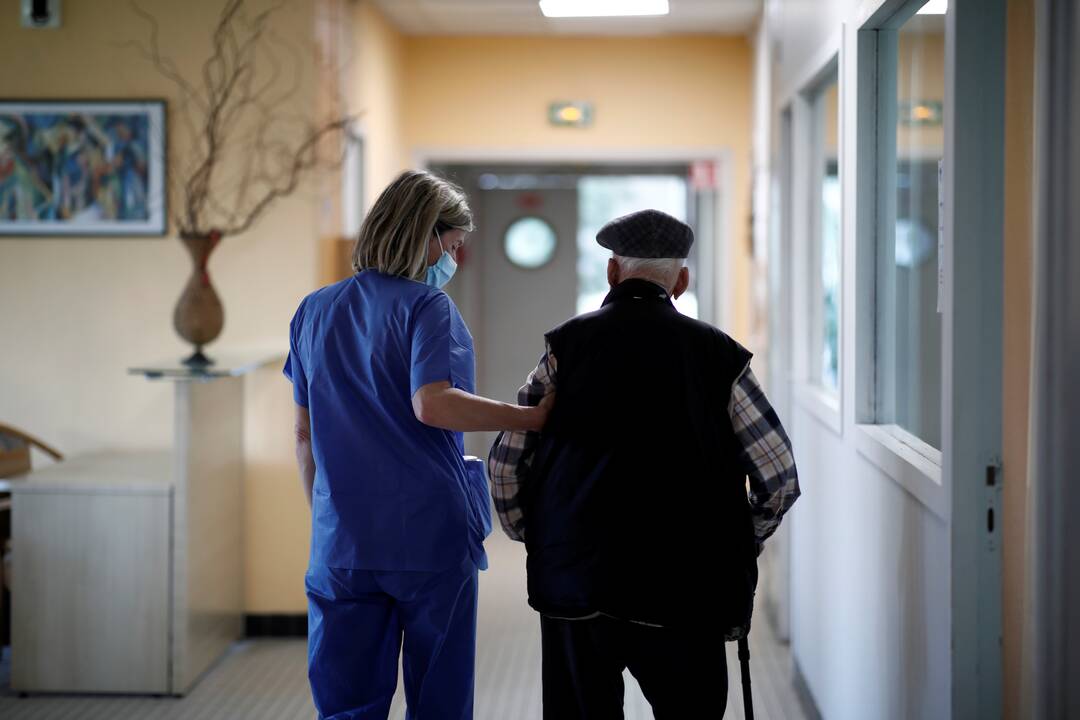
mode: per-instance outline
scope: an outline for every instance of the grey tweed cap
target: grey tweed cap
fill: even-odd
[[[686,258],[694,240],[694,234],[690,226],[663,212],[651,208],[629,214],[610,221],[601,228],[596,237],[598,244],[613,251],[616,255],[635,258]]]

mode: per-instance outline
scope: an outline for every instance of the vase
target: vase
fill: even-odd
[[[175,329],[182,338],[194,346],[194,353],[183,361],[186,366],[197,367],[210,365],[214,362],[203,353],[203,347],[218,337],[224,326],[224,310],[220,299],[211,282],[207,267],[209,256],[222,238],[219,232],[214,231],[205,235],[182,235],[180,239],[188,250],[193,264],[193,271],[176,305],[173,318]]]

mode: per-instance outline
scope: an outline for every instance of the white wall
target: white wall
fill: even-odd
[[[849,437],[854,430],[849,424],[841,437],[796,401],[793,439],[803,492],[791,517],[792,653],[823,716],[829,720],[879,718],[948,718],[949,699],[948,566],[948,526],[858,453]]]
[[[806,363],[794,361],[805,348],[805,311],[808,273],[804,221],[795,203],[793,244],[769,262],[792,263],[792,307],[773,309],[773,313],[790,313],[793,320],[792,352],[773,384],[789,382],[793,401],[787,423],[792,435],[803,493],[789,518],[791,542],[791,641],[794,658],[821,713],[827,720],[879,718],[946,718],[950,714],[949,525],[859,452],[856,445],[855,366],[855,313],[870,311],[855,305],[853,221],[845,220],[841,350],[842,387],[838,409],[831,413],[801,381]],[[858,3],[853,0],[771,0],[766,3],[762,41],[772,48],[768,72],[772,83],[772,126],[779,126],[779,114],[791,98],[842,46],[842,23],[853,18]],[[855,101],[846,82],[854,73],[854,48],[846,48],[841,59],[841,133],[847,136]],[[852,216],[853,139],[846,138],[841,151],[845,219]],[[771,188],[783,186],[777,176],[779,137],[773,132]]]

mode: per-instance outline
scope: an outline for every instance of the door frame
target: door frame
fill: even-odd
[[[847,222],[855,237],[856,298],[867,306],[856,318],[856,414],[858,450],[890,475],[949,525],[949,552],[950,712],[952,718],[1000,718],[1002,713],[1001,516],[1003,266],[1005,27],[1005,0],[950,0],[945,19],[944,161],[941,274],[942,340],[942,440],[940,458],[936,463],[883,435],[875,423],[874,386],[876,336],[875,261],[878,209],[883,202],[877,182],[880,144],[876,133],[887,131],[877,114],[877,29],[890,27],[909,0],[863,0],[846,29],[845,45],[852,50],[841,74],[850,110],[844,111],[852,130],[842,142],[855,154],[855,184],[851,197],[859,197]]]
[[[943,357],[943,465],[950,487],[952,684],[952,717],[1000,718],[1002,713],[1002,620],[1001,521],[1002,388],[1005,29],[1005,0],[951,0],[946,17],[946,85],[945,222]]]
[[[598,165],[603,166],[665,164],[691,164],[696,161],[711,161],[716,169],[716,181],[718,193],[713,231],[716,242],[712,247],[699,247],[698,287],[708,289],[713,305],[709,315],[701,315],[724,330],[731,329],[731,277],[729,257],[736,221],[731,212],[731,195],[734,190],[732,153],[729,148],[716,146],[676,146],[665,148],[614,147],[610,148],[560,146],[542,147],[531,146],[489,147],[446,146],[417,146],[411,153],[412,167],[427,169],[434,165],[482,165],[488,163],[534,165]]]

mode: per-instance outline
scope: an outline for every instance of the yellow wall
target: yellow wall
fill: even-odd
[[[403,95],[406,87],[405,64],[405,47],[402,36],[370,2],[356,3],[354,17],[354,55],[356,59],[352,74],[355,79],[352,98],[352,111],[358,114],[366,139],[364,208],[370,207],[379,193],[393,178],[396,174],[410,165],[403,147],[402,116]]]
[[[410,153],[422,148],[445,150],[530,150],[579,148],[616,150],[706,147],[730,149],[727,225],[732,252],[728,274],[732,287],[720,289],[731,308],[732,334],[743,339],[749,334],[750,263],[749,214],[752,55],[749,41],[742,37],[700,36],[644,37],[411,37],[405,37],[404,144]],[[548,104],[560,100],[585,100],[594,103],[595,123],[586,129],[552,127],[547,121]],[[514,161],[512,151],[504,159]]]
[[[0,419],[25,428],[68,453],[115,447],[164,447],[171,441],[172,386],[126,375],[129,365],[184,355],[186,348],[172,330],[172,308],[190,271],[190,262],[172,229],[165,238],[0,239]],[[4,96],[26,98],[164,98],[176,102],[172,87],[124,43],[147,38],[147,30],[125,3],[67,0],[63,7],[63,28],[53,31],[23,29],[14,3],[7,3],[0,17],[0,83]],[[258,373],[248,383],[247,474],[247,583],[249,608],[254,611],[304,608],[302,574],[307,552],[307,520],[291,457],[291,397],[277,367]],[[257,344],[286,347],[288,322],[300,298],[314,286],[317,271],[315,191],[310,187],[278,205],[246,235],[227,238],[211,259],[210,270],[227,312],[224,333],[207,351]],[[164,50],[175,57],[184,72],[196,73],[221,5],[220,0],[141,0],[140,4],[162,21]],[[302,50],[310,45],[314,0],[294,0],[281,9],[274,30],[301,48],[302,89],[280,112],[310,112],[315,92],[313,53]],[[188,150],[175,114],[170,112],[170,155],[175,160]]]

